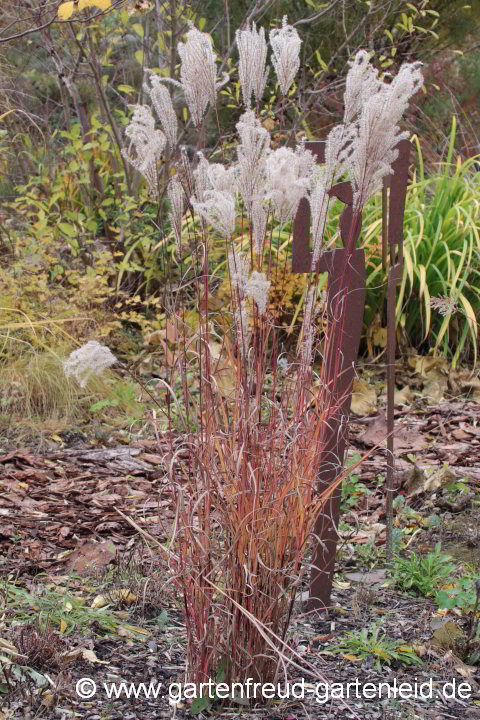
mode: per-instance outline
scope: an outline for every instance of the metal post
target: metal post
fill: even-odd
[[[338,413],[329,423],[318,474],[318,492],[324,491],[343,469],[346,441],[347,422],[350,409],[355,363],[357,359],[363,321],[365,294],[365,258],[363,249],[356,248],[350,259],[353,269],[342,312],[345,313],[340,364],[340,369],[325,367],[326,384],[335,389],[332,401],[338,403]],[[393,409],[395,338],[395,283],[401,275],[403,256],[403,220],[408,172],[408,156],[410,145],[409,141],[402,141],[398,146],[399,156],[393,167],[393,174],[386,180],[391,190],[388,217],[388,239],[392,256],[397,262],[389,271],[388,331],[391,335],[393,326],[393,341],[388,349],[388,382],[389,422],[392,426],[388,456],[389,467],[393,468]],[[308,609],[320,609],[329,605],[338,537],[337,531],[340,514],[341,487],[332,494],[314,528],[317,539],[313,552]],[[308,202],[305,198],[300,204],[293,226],[292,259],[292,272],[307,273],[312,271],[312,255],[309,249],[310,210]],[[327,306],[330,318],[335,312],[339,295],[342,269],[345,262],[345,247],[322,253],[315,272],[328,272]],[[340,225],[341,236],[344,243],[352,230],[356,242],[360,234],[360,225],[352,229],[352,188],[350,182],[342,182],[332,188],[329,194],[341,200],[346,206],[341,216]],[[323,164],[325,148],[324,142],[306,142],[306,146]],[[387,477],[387,498],[392,499]],[[393,469],[389,473],[393,481]]]

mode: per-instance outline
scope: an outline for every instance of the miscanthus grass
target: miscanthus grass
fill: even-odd
[[[349,177],[353,191],[353,227],[358,223],[364,204],[381,186],[395,159],[397,142],[406,136],[399,124],[412,95],[423,85],[419,64],[403,65],[395,78],[382,79],[363,50],[353,58],[346,82],[344,120],[327,135],[325,164],[320,168],[303,144],[272,148],[270,134],[260,122],[259,108],[269,76],[268,53],[283,97],[290,93],[299,67],[301,38],[285,17],[281,27],[268,33],[253,25],[237,32],[240,83],[246,110],[238,121],[235,157],[231,163],[212,163],[203,151],[192,161],[175,144],[177,127],[168,95],[169,83],[155,77],[146,87],[161,128],[157,128],[150,105],[136,106],[126,134],[132,145],[125,155],[146,178],[154,195],[160,191],[155,170],[165,151],[180,159],[167,189],[173,233],[179,248],[189,247],[191,266],[185,271],[185,285],[194,286],[200,323],[194,333],[189,331],[181,307],[170,320],[184,337],[178,345],[175,367],[183,382],[185,447],[173,449],[169,456],[170,485],[177,510],[168,553],[172,575],[183,596],[188,641],[187,678],[202,683],[221,674],[225,681],[243,681],[250,676],[264,682],[274,679],[293,657],[286,643],[294,602],[308,566],[306,557],[316,520],[341,477],[321,496],[316,485],[329,425],[340,411],[334,387],[327,387],[323,370],[313,385],[313,366],[318,354],[319,312],[327,313],[326,357],[341,371],[343,325],[348,306],[349,259],[354,250],[353,231],[347,240],[337,316],[321,304],[314,270],[321,254],[332,185],[342,177]],[[288,227],[303,197],[311,204],[313,263],[305,307],[301,341],[297,358],[282,355],[269,303],[273,227]],[[228,79],[218,79],[211,37],[190,26],[185,41],[179,44],[180,80],[173,82],[182,93],[200,137],[207,109],[216,107],[218,87]],[[212,298],[209,257],[212,242],[223,244],[232,297],[231,316],[218,318],[210,309]],[[187,413],[196,417],[197,430],[190,433]],[[195,375],[198,393],[187,379]],[[188,464],[182,459],[187,448]]]

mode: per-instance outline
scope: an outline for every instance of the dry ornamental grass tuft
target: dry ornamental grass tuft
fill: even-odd
[[[293,656],[285,642],[295,599],[307,567],[305,558],[317,518],[342,476],[320,496],[317,487],[319,468],[324,460],[326,430],[338,413],[338,400],[321,373],[312,387],[318,349],[315,316],[319,292],[313,272],[305,292],[306,303],[300,347],[286,374],[276,360],[281,354],[273,315],[269,313],[268,296],[273,283],[273,235],[287,227],[304,197],[311,205],[314,267],[324,248],[324,234],[329,208],[329,192],[336,180],[347,175],[353,186],[355,225],[367,200],[378,190],[396,158],[396,145],[405,135],[398,126],[409,101],[423,83],[419,64],[404,65],[390,82],[380,79],[365,50],[353,58],[346,81],[344,122],[332,129],[326,141],[326,163],[319,168],[305,146],[272,148],[270,134],[260,122],[260,103],[268,80],[267,51],[264,29],[253,26],[237,32],[240,86],[246,110],[237,124],[236,160],[230,163],[211,163],[201,152],[193,164],[184,152],[168,187],[173,233],[178,244],[191,247],[191,266],[186,273],[194,286],[200,311],[198,329],[178,345],[177,367],[181,369],[184,410],[182,417],[190,459],[186,484],[176,481],[183,466],[173,448],[170,460],[171,492],[178,510],[167,554],[173,578],[183,595],[188,639],[187,677],[194,682],[208,681],[221,668],[227,683],[252,677],[267,682],[282,673]],[[181,84],[194,124],[200,130],[208,106],[215,107],[219,84],[211,38],[191,27],[185,42],[179,44]],[[284,17],[281,28],[270,31],[273,66],[283,95],[290,93],[299,68],[300,36]],[[209,252],[213,242],[223,243],[233,303],[229,322],[219,323],[210,312]],[[137,110],[127,135],[137,141],[137,166],[153,187],[151,174],[161,143],[151,122],[150,110]],[[350,237],[340,287],[340,311],[330,327],[325,352],[339,358],[350,269],[348,259],[353,241]],[[154,80],[150,94],[165,135],[174,135],[169,101]],[[197,431],[189,434],[190,414],[195,416]],[[198,391],[194,392],[188,378],[195,374]],[[188,209],[194,215],[193,223],[181,215]]]

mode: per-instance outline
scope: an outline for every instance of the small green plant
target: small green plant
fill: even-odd
[[[413,553],[410,558],[399,558],[395,559],[394,576],[394,583],[397,588],[422,596],[433,596],[441,584],[451,577],[455,570],[455,566],[452,562],[452,557],[443,553],[439,542],[433,551],[423,557]]]
[[[382,664],[390,665],[394,661],[401,662],[408,665],[423,663],[415,653],[413,648],[402,644],[402,642],[388,637],[385,632],[385,630],[378,625],[374,624],[367,628],[353,632],[342,639],[340,643],[332,648],[328,648],[335,653],[347,653],[355,655],[359,659],[365,659],[372,658],[377,669],[381,669]]]
[[[384,551],[380,548],[372,541],[367,543],[358,545],[356,551],[357,565],[369,568],[374,568],[379,562],[379,561],[385,557]]]
[[[360,481],[360,476],[354,473],[348,475],[342,485],[342,511],[346,511],[349,509],[358,505],[359,501],[363,496],[372,494],[372,492],[364,483]],[[361,457],[357,452],[347,459],[347,468],[359,462]]]
[[[87,606],[85,599],[72,594],[68,594],[52,590],[46,587],[38,587],[38,592],[29,592],[20,586],[10,583],[5,583],[1,588],[3,603],[3,609],[9,614],[14,614],[15,621],[23,624],[35,621],[54,627],[64,627],[64,636],[76,631],[84,631],[94,622],[108,632],[115,632],[116,628],[121,624],[121,620],[112,613],[108,607],[96,608]]]
[[[480,578],[464,577],[455,582],[455,586],[439,590],[436,594],[435,599],[437,604],[440,609],[450,609],[457,608],[464,613],[472,612],[477,600],[478,591],[476,586],[480,583]]]

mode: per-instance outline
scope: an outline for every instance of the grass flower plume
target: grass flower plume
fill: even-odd
[[[89,341],[84,345],[71,353],[69,357],[63,364],[64,372],[67,377],[73,376],[83,389],[87,384],[92,375],[100,376],[104,371],[114,365],[118,360],[107,347],[95,341]]]

